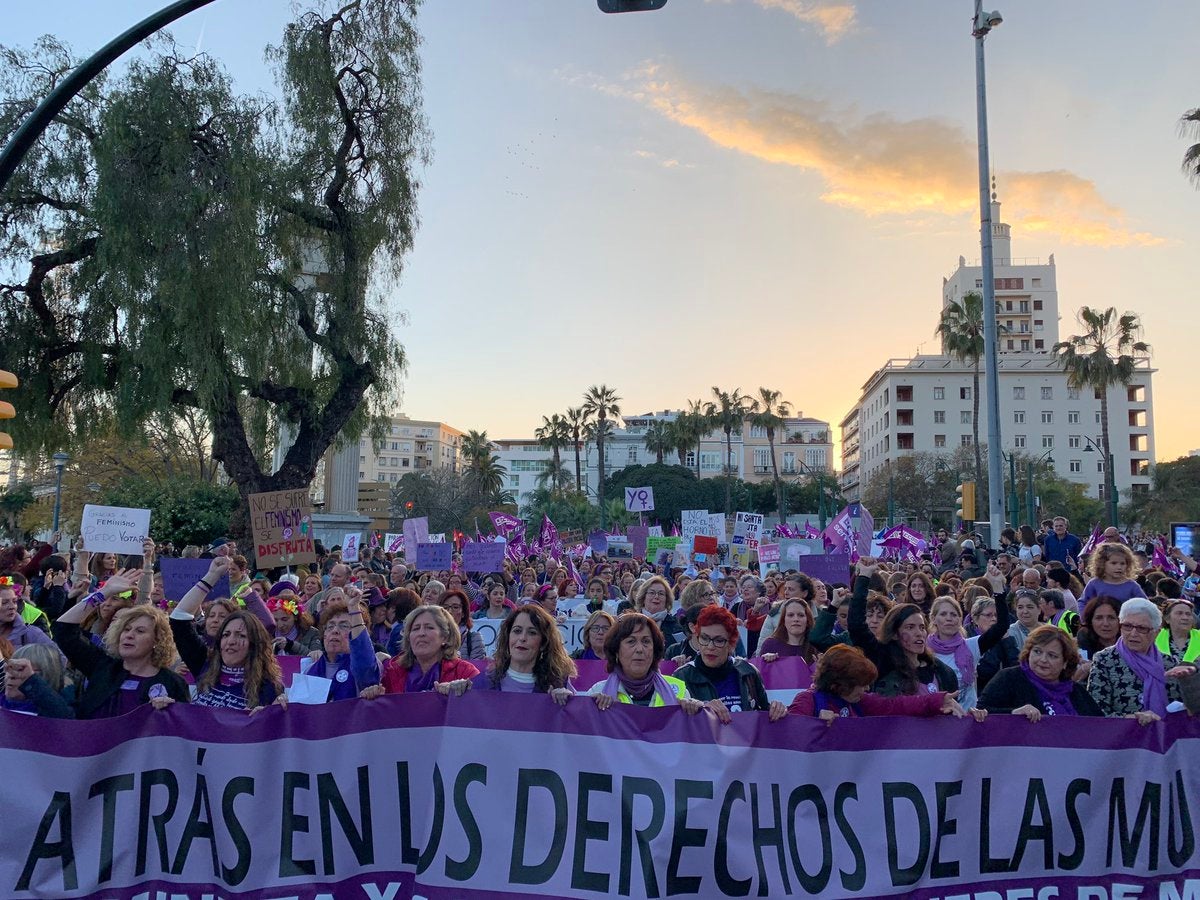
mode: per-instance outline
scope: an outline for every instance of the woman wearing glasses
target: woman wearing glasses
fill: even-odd
[[[769,701],[759,671],[744,659],[730,657],[738,638],[738,620],[728,609],[716,605],[704,607],[697,620],[696,641],[699,646],[699,656],[676,671],[675,676],[685,684],[691,697],[704,702],[723,724],[729,723],[733,712],[768,711],[770,721],[777,721],[787,715],[787,707],[779,701]]]
[[[604,610],[597,610],[588,617],[584,627],[585,645],[572,654],[572,659],[587,660],[602,660],[606,659],[604,646],[608,633],[616,621],[615,617],[610,613]]]
[[[659,625],[668,646],[682,639],[684,632],[678,620],[672,613],[674,602],[673,591],[665,578],[656,575],[649,578],[634,592],[634,608],[652,618]]]
[[[347,601],[335,600],[324,605],[318,628],[322,636],[322,653],[307,671],[309,675],[332,679],[328,701],[333,701],[356,698],[365,688],[380,685],[381,669],[363,618],[359,595],[355,591]]]
[[[1107,717],[1132,717],[1144,725],[1165,718],[1167,702],[1180,699],[1178,684],[1174,679],[1196,673],[1194,665],[1179,665],[1175,655],[1161,652],[1154,643],[1162,624],[1161,612],[1150,600],[1135,598],[1123,602],[1119,615],[1120,637],[1114,645],[1095,654],[1088,681],[1088,691]]]

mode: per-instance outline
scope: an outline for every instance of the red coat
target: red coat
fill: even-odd
[[[840,708],[828,707],[846,717],[875,716],[932,716],[940,714],[946,694],[942,692],[931,693],[923,692],[918,694],[887,697],[867,692],[857,704],[851,705],[840,702]],[[814,689],[806,689],[797,694],[789,708],[789,715],[818,716]]]
[[[479,670],[472,663],[456,657],[442,662],[437,683],[443,683],[463,679],[471,679],[479,675]],[[388,661],[384,668],[381,682],[387,694],[406,693],[406,680],[410,670],[399,665],[399,655]]]

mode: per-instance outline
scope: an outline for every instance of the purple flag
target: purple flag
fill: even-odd
[[[1163,542],[1160,537],[1154,541],[1152,559],[1152,566],[1160,568],[1164,572],[1173,578],[1178,579],[1182,579],[1183,573],[1179,566],[1167,555],[1163,548]]]
[[[497,534],[509,539],[510,544],[512,543],[511,538],[511,533],[519,530],[523,535],[525,524],[523,520],[516,516],[501,512],[490,512],[488,515]]]
[[[1101,541],[1103,532],[1101,528],[1097,523],[1094,527],[1091,535],[1081,549],[1079,554],[1081,558],[1091,553],[1095,548],[1097,544]]]

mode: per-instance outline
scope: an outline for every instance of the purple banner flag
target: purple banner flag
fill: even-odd
[[[1200,860],[1194,835],[1200,783],[1200,723],[1180,713],[1146,727],[1131,720],[1057,716],[1032,724],[1021,716],[839,719],[793,716],[771,723],[765,713],[736,713],[722,726],[710,714],[616,703],[605,711],[582,695],[559,707],[548,696],[472,690],[451,699],[432,691],[313,705],[270,706],[255,715],[178,703],[159,711],[144,705],[124,716],[85,722],[8,714],[0,715],[0,752],[12,777],[0,779],[7,838],[0,869],[5,898],[228,898],[232,900],[423,897],[432,900],[498,900],[516,897],[801,897],[1010,900],[1174,900],[1197,896]],[[1036,757],[1033,768],[1012,765]]]

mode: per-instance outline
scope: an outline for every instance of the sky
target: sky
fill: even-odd
[[[529,437],[543,417],[577,404],[588,386],[605,382],[617,391],[626,414],[676,408],[712,389],[779,389],[797,411],[838,424],[873,371],[890,358],[934,351],[942,278],[979,255],[974,52],[970,0],[671,0],[658,12],[606,16],[589,0],[426,0],[421,13],[423,76],[434,158],[421,174],[419,233],[389,304],[409,359],[403,412],[504,438]],[[1004,22],[986,41],[991,158],[1015,257],[1056,257],[1063,338],[1077,331],[1074,313],[1080,305],[1136,311],[1154,352],[1157,457],[1168,461],[1200,446],[1190,382],[1196,323],[1195,259],[1200,241],[1200,193],[1179,171],[1187,140],[1178,133],[1179,116],[1200,104],[1200,59],[1195,52],[1200,2],[1095,0],[1087,5],[1004,0]],[[294,10],[288,0],[218,0],[172,27],[178,41],[219,57],[244,92],[276,90],[261,49],[277,39]],[[161,5],[162,0],[41,0],[6,6],[2,43],[21,46],[50,30],[84,56]]]

